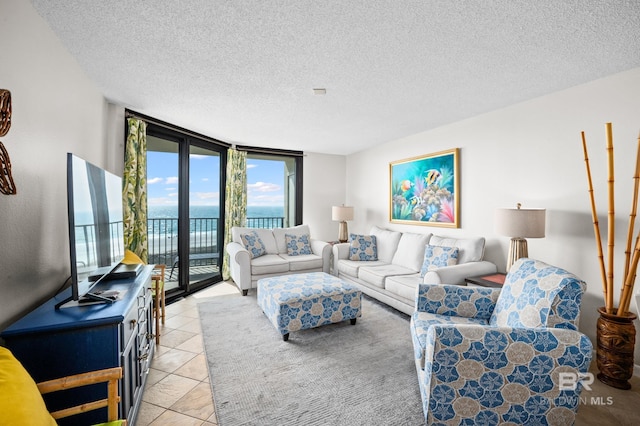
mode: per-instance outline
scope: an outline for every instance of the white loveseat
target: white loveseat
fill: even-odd
[[[430,284],[464,284],[467,277],[495,273],[497,269],[495,264],[483,260],[485,241],[483,237],[459,239],[436,236],[431,234],[403,233],[384,229],[374,226],[369,233],[376,237],[377,260],[350,260],[350,242],[333,245],[333,273],[340,278],[358,285],[364,293],[409,315],[415,310],[415,291],[419,283]],[[421,271],[425,260],[425,249],[427,245],[442,247],[456,247],[458,254],[457,264],[427,270],[422,277]]]
[[[329,273],[330,269],[331,246],[327,242],[311,239],[309,227],[305,225],[295,226],[297,227],[269,229],[261,229],[237,227],[232,227],[232,241],[226,247],[229,258],[230,276],[245,296],[249,289],[256,288],[256,284],[259,279],[270,277],[297,273],[316,272],[324,272]],[[309,246],[312,253],[292,255],[291,247],[287,248],[287,236],[301,237],[308,236]],[[254,258],[243,242],[242,237],[251,234],[255,232],[264,249],[264,253]]]

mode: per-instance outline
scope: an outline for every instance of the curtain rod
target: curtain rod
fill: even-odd
[[[137,113],[127,109],[125,109],[125,118],[133,118],[141,120],[147,123],[150,123],[169,130],[177,131],[186,135],[198,138],[212,143],[221,146],[228,148],[232,146],[230,143],[225,142],[194,132],[188,130],[142,114]]]

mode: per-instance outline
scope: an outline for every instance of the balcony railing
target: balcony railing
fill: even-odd
[[[178,218],[149,218],[148,223],[148,253],[149,263],[173,265],[178,253]],[[220,222],[220,218],[189,218],[190,254],[218,253],[217,236]],[[251,217],[246,219],[248,228],[260,228],[265,229],[280,228],[284,227],[284,217]],[[212,258],[193,259],[190,266],[203,266],[212,264],[218,261]]]
[[[190,267],[206,267],[217,266],[220,255],[217,245],[218,230],[220,222],[219,218],[191,218],[189,221]],[[166,264],[169,268],[168,273],[177,266],[178,244],[177,236],[178,224],[178,218],[153,218],[148,220],[148,263],[153,264]],[[96,235],[95,225],[76,225],[76,231],[75,254],[79,270],[93,270],[97,264],[98,243]],[[247,227],[267,229],[284,227],[284,217],[252,217],[247,219]],[[114,241],[122,239],[122,222],[109,223],[111,237]],[[111,259],[124,257],[120,245],[111,243],[108,248]]]

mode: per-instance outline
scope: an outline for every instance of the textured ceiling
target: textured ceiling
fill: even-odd
[[[179,1],[121,0],[32,0],[34,6],[108,100],[179,126],[231,143],[346,155],[394,139],[406,136],[640,66],[640,0],[423,0],[415,1],[393,0],[183,0]],[[325,96],[313,95],[313,88],[327,88]]]

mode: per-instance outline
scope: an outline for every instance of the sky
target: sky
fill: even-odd
[[[284,206],[284,166],[282,162],[265,160],[247,159],[247,186],[248,206]],[[147,172],[148,206],[170,206],[178,204],[178,153],[148,151]],[[219,205],[219,156],[190,155],[190,205]]]

